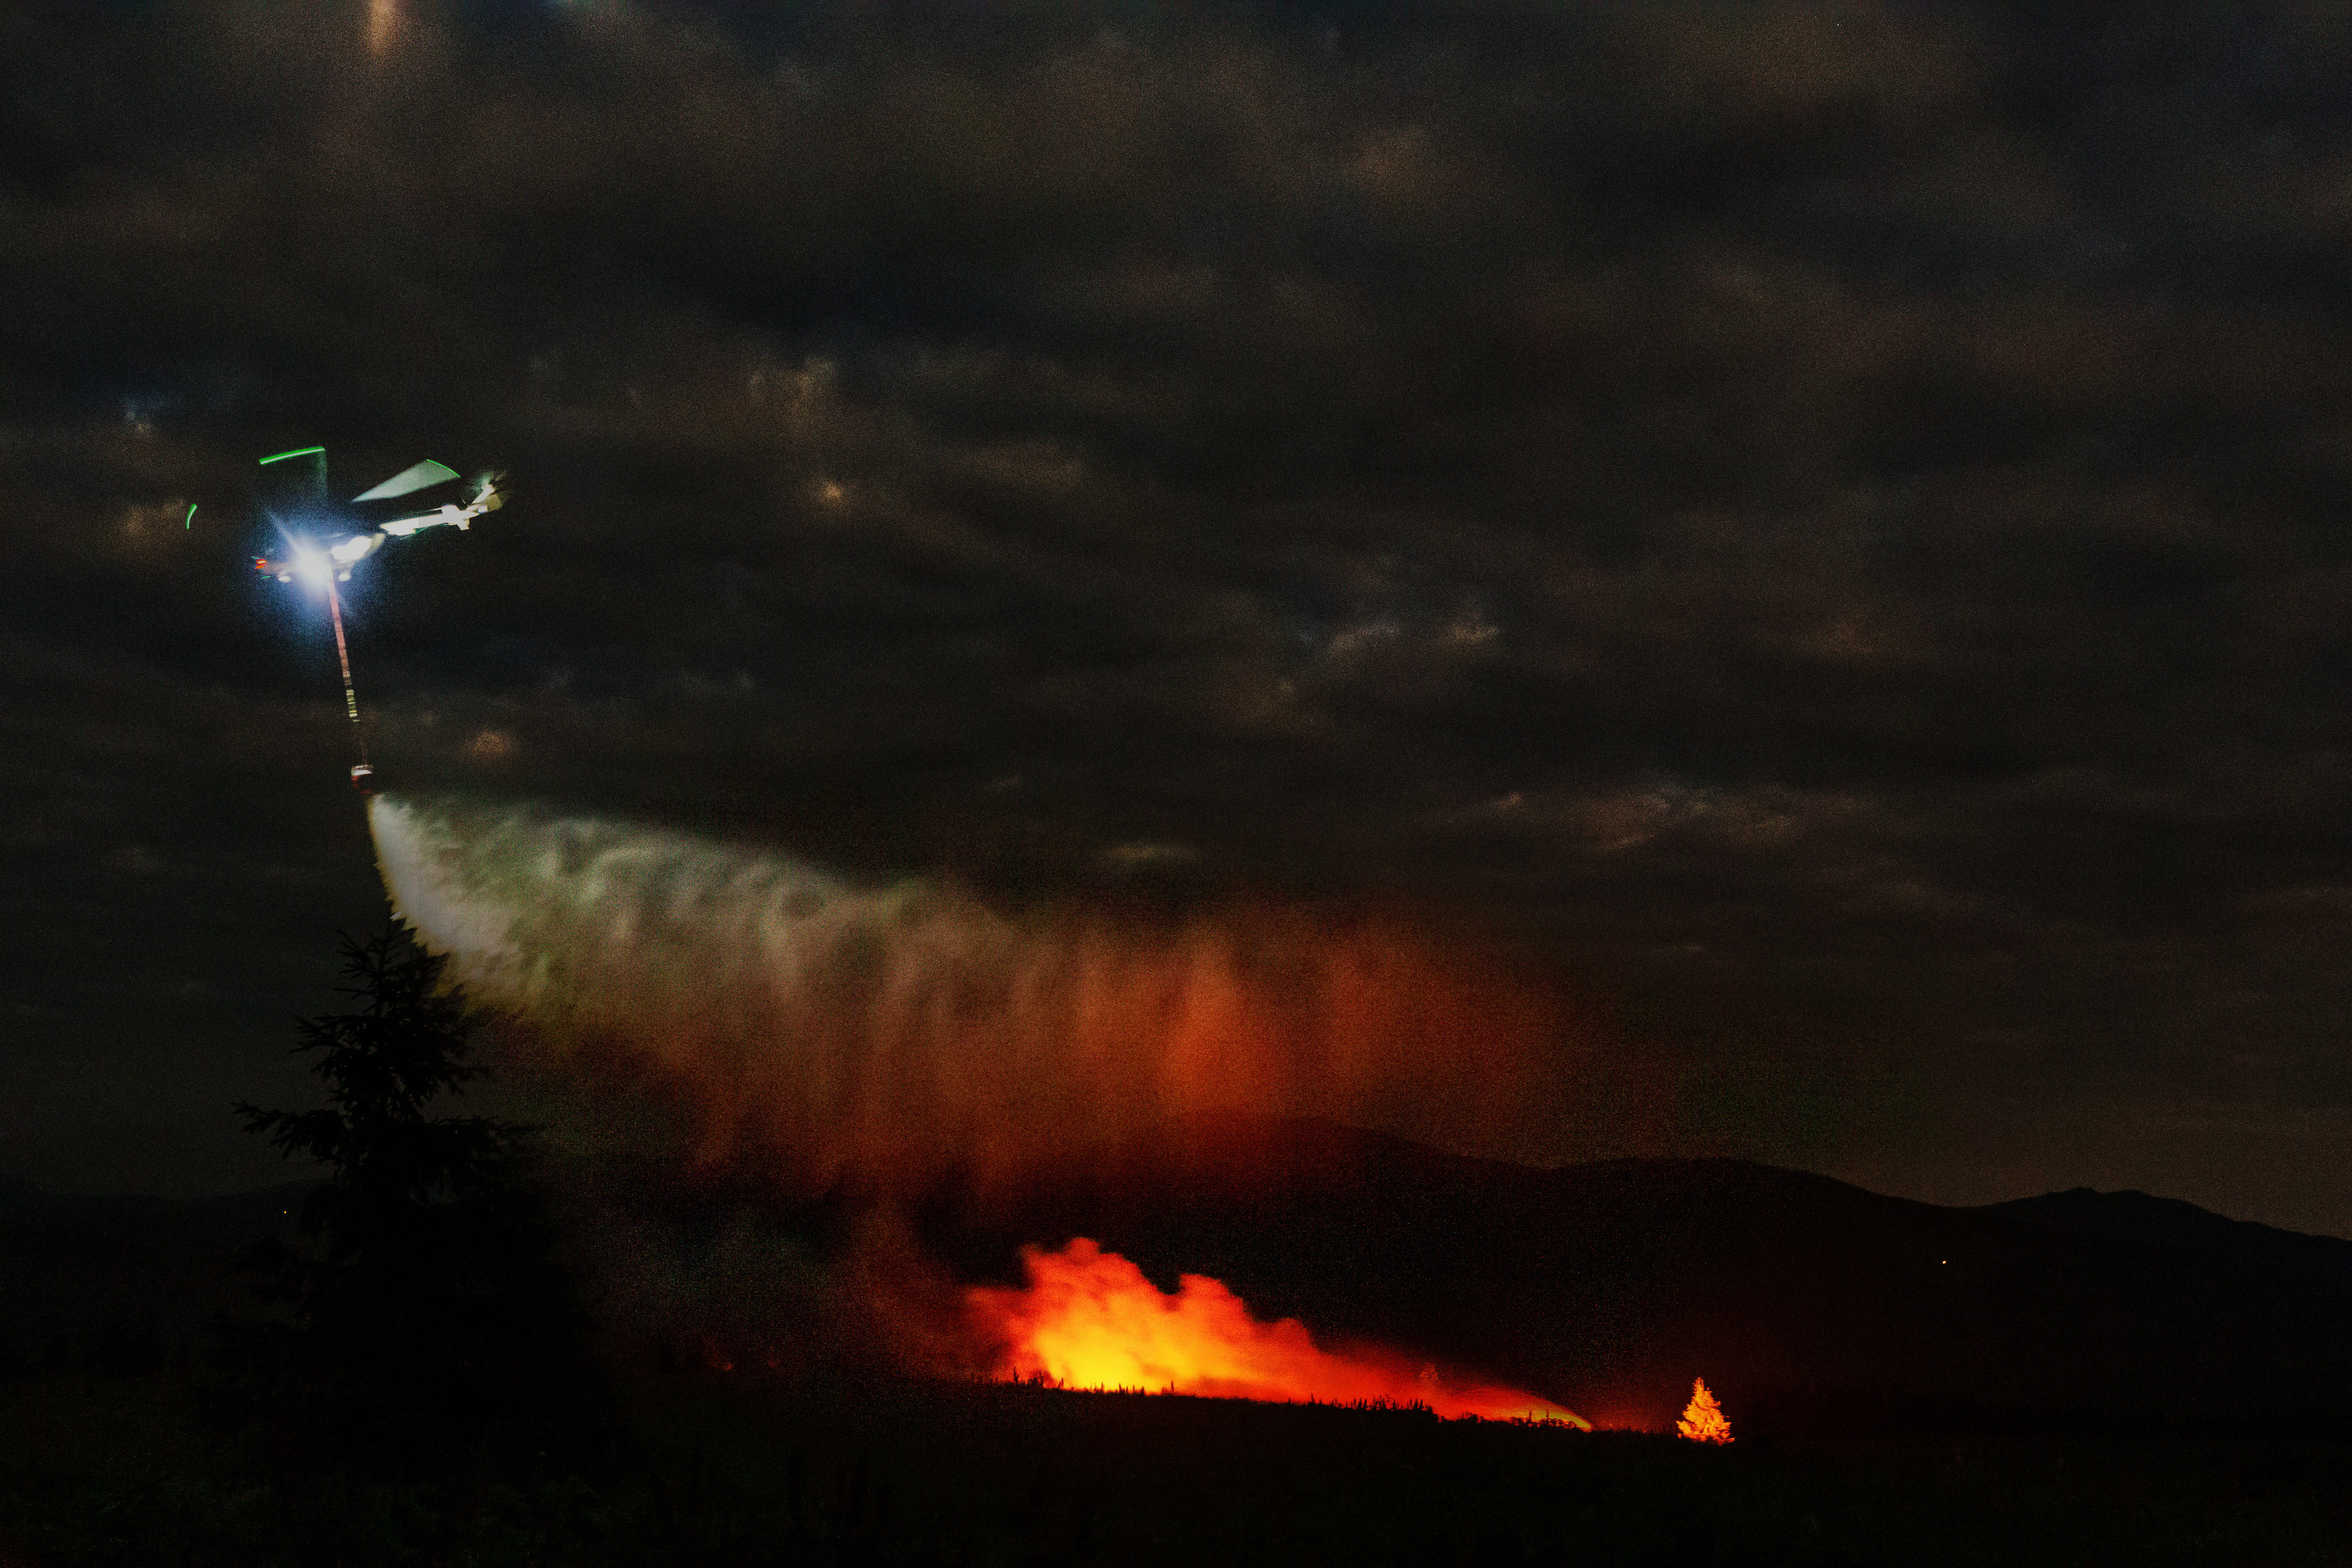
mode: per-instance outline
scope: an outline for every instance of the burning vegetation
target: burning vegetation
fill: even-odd
[[[1298,1321],[1259,1321],[1225,1285],[1206,1276],[1183,1275],[1174,1294],[1162,1293],[1131,1261],[1081,1237],[1057,1252],[1025,1247],[1021,1252],[1029,1282],[1025,1289],[972,1287],[964,1297],[973,1331],[1003,1348],[992,1371],[999,1380],[1049,1382],[1068,1388],[1159,1392],[1281,1403],[1424,1406],[1439,1415],[1570,1425],[1590,1431],[1590,1424],[1570,1411],[1518,1390],[1449,1384],[1430,1365],[1416,1374],[1377,1356],[1342,1356],[1318,1348]]]
[[[1727,1445],[1733,1440],[1729,1424],[1722,1413],[1716,1398],[1702,1378],[1695,1380],[1692,1396],[1676,1427],[1681,1438],[1710,1444]]]

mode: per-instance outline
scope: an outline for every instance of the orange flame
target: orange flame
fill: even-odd
[[[1440,1415],[1565,1424],[1590,1431],[1590,1424],[1570,1411],[1520,1391],[1484,1386],[1448,1386],[1429,1367],[1417,1375],[1319,1350],[1297,1320],[1260,1322],[1224,1284],[1204,1276],[1183,1275],[1174,1296],[1161,1293],[1132,1262],[1081,1237],[1058,1252],[1024,1247],[1028,1289],[971,1288],[964,1299],[973,1323],[985,1337],[1005,1347],[992,1373],[1000,1381],[1041,1380],[1073,1388],[1139,1390],[1276,1402],[1425,1406]]]
[[[1716,1398],[1702,1379],[1695,1379],[1693,1394],[1677,1426],[1678,1435],[1684,1438],[1705,1443],[1727,1444],[1733,1441],[1729,1424],[1722,1413]]]

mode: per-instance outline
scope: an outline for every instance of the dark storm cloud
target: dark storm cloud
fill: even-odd
[[[519,502],[484,529],[387,552],[352,612],[382,748],[423,778],[676,818],[864,865],[954,866],[1008,890],[1139,874],[1465,910],[1577,978],[1630,1041],[1570,1148],[1707,1144],[1807,1162],[1938,1196],[2125,1180],[2343,1229],[2352,1197],[2314,1173],[2352,1149],[2336,952],[2352,920],[2343,800],[2352,569],[2339,500],[2352,473],[2352,141],[2338,105],[2352,30],[2339,9],[1651,5],[1410,25],[1345,5],[1269,19],[1034,16],[1013,25],[607,5],[398,6],[25,8],[1,25],[0,486],[12,524],[9,799],[28,908],[64,909],[47,973],[91,973],[111,910],[286,910],[273,974],[299,969],[299,899],[205,879],[202,862],[316,867],[342,851],[327,813],[276,827],[341,744],[318,633],[240,575],[259,452],[324,440],[343,494],[425,454],[514,471]],[[316,893],[316,923],[365,902],[364,868]]]

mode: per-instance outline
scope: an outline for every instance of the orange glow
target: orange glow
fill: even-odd
[[[1733,1440],[1729,1425],[1720,1409],[1715,1396],[1700,1378],[1695,1381],[1693,1394],[1677,1426],[1678,1435],[1684,1438],[1705,1443],[1728,1444]]]
[[[976,1330],[1003,1349],[992,1372],[1000,1381],[1041,1380],[1076,1389],[1133,1390],[1277,1402],[1425,1406],[1443,1416],[1559,1423],[1591,1430],[1589,1423],[1567,1409],[1514,1389],[1451,1384],[1426,1367],[1419,1374],[1323,1351],[1297,1320],[1260,1322],[1228,1288],[1212,1278],[1185,1274],[1175,1295],[1163,1294],[1128,1259],[1079,1237],[1059,1252],[1024,1247],[1028,1289],[974,1288],[966,1291],[966,1306]]]
[[[469,802],[377,797],[369,816],[394,903],[475,1002],[518,1023],[513,1047],[531,1067],[583,1076],[585,1106],[635,1086],[684,1108],[697,1158],[760,1168],[785,1190],[921,1188],[951,1175],[986,1191],[1069,1169],[1074,1152],[1116,1146],[1173,1121],[1227,1111],[1328,1118],[1469,1152],[1505,1154],[1542,1137],[1582,1037],[1552,984],[1463,933],[1446,937],[1381,915],[1343,918],[1237,897],[1169,921],[1043,902],[1008,911],[942,879],[859,885],[791,857],[651,827]]]

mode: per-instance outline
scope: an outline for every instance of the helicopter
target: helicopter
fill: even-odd
[[[393,538],[404,538],[425,529],[449,525],[467,531],[473,520],[502,507],[505,499],[496,487],[504,475],[488,471],[476,480],[473,495],[463,506],[448,501],[432,511],[390,520],[363,530],[344,529],[326,543],[284,531],[289,548],[282,557],[255,556],[255,570],[284,584],[301,577],[318,586],[328,581],[348,582],[353,567]],[[458,472],[428,458],[352,499],[353,505],[394,498],[458,479]],[[295,457],[318,455],[323,470],[323,448],[303,448],[261,460],[266,464]]]
[[[477,479],[471,498],[462,505],[447,501],[435,510],[359,528],[338,526],[321,538],[293,531],[271,517],[289,547],[283,557],[255,556],[255,570],[286,584],[297,580],[324,592],[331,611],[348,712],[359,747],[359,762],[351,770],[351,784],[363,795],[373,795],[378,785],[361,725],[336,584],[350,581],[352,568],[393,538],[404,538],[428,528],[449,526],[467,531],[475,519],[502,507],[505,499],[496,488],[503,475],[488,471]],[[393,500],[458,479],[457,471],[427,458],[353,498],[352,506]],[[325,447],[311,447],[278,453],[258,460],[265,467],[305,457],[315,458],[313,500],[304,510],[314,517],[327,492]]]

